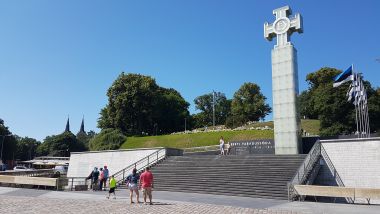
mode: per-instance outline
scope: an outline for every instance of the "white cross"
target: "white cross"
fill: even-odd
[[[276,17],[276,21],[272,24],[264,23],[264,36],[267,40],[272,41],[273,37],[277,37],[277,47],[282,46],[284,46],[290,44],[290,35],[294,32],[303,33],[302,20],[302,16],[298,13],[293,17],[289,17],[287,16],[291,15],[291,10],[289,6],[286,6],[273,10],[273,13]]]

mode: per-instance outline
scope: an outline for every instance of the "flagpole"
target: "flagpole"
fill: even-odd
[[[369,125],[367,121],[368,121],[367,119],[368,117],[366,109],[367,104],[366,103],[366,98],[365,93],[366,95],[365,89],[366,88],[362,89],[364,90],[363,95],[364,93],[363,97],[364,95],[363,99],[364,97],[363,106],[363,110],[364,118],[365,128],[366,138],[368,138],[368,127]],[[362,86],[364,87],[364,85]]]
[[[370,128],[369,114],[368,111],[368,104],[366,104],[366,109],[367,117],[368,131],[368,137],[370,138],[371,137]]]
[[[365,136],[367,139],[368,135],[368,129],[367,118],[366,120],[367,115],[365,110],[366,102],[366,92],[364,83],[362,79],[362,78],[361,76],[362,92],[361,90],[362,98],[362,104],[363,120],[363,131],[365,132]]]
[[[368,99],[365,87],[364,90],[364,103],[363,110],[365,114],[365,118],[366,128],[367,138],[371,137],[370,136],[370,125],[369,121],[368,106]]]
[[[369,128],[368,117],[367,110],[367,106],[368,105],[364,104],[363,109],[365,116],[364,120],[365,118],[366,130],[366,136],[368,139],[369,135]]]
[[[361,102],[361,91],[362,89],[361,78],[360,74],[358,74],[358,78],[359,88],[360,92],[359,90],[358,103],[356,104],[358,104],[359,120],[359,124],[360,138],[363,138],[363,126],[362,115],[363,111],[362,113]]]
[[[354,81],[355,85],[354,83],[355,90],[354,88],[355,94],[355,102],[354,100],[355,104],[354,102],[356,117],[356,121],[357,131],[358,137],[356,138],[361,138],[359,137],[360,131],[359,133],[358,117],[357,101],[357,95],[356,97],[357,90],[356,92],[357,88],[357,75],[354,71],[354,66],[352,63],[352,68],[354,76]]]
[[[360,83],[361,87],[360,96],[360,105],[359,103],[360,107],[361,116],[362,132],[362,137],[366,137],[367,133],[366,132],[367,130],[365,117],[364,106],[364,98],[365,100],[364,93],[364,89],[365,91],[364,85],[362,80],[362,76],[360,74]]]
[[[361,132],[362,138],[366,137],[365,136],[365,124],[363,119],[364,115],[363,106],[363,84],[360,72],[359,75],[359,82],[360,86],[359,99],[359,108],[360,116]]]

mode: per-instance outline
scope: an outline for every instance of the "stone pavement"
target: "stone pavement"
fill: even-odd
[[[10,188],[4,187],[0,187],[0,213],[52,213],[56,214],[61,213],[119,213],[221,213],[249,213],[272,214],[320,213],[380,213],[380,206],[336,204],[305,202],[290,202],[278,200],[248,198],[244,197],[221,196],[206,194],[185,193],[163,192],[154,192],[154,205],[134,204],[130,205],[128,193],[126,190],[117,190],[117,199],[105,199],[106,192],[62,192],[43,190]]]

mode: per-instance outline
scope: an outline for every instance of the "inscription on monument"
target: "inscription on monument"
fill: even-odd
[[[239,155],[258,154],[274,154],[275,152],[275,147],[274,140],[272,139],[260,139],[260,140],[240,141],[230,142],[231,148],[231,154]]]

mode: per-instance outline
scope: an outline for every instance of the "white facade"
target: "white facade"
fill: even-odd
[[[292,13],[288,5],[287,6],[273,10],[273,14],[277,17],[273,24],[264,23],[264,37],[270,41],[275,37],[277,37],[277,43],[272,51],[272,82],[273,102],[274,124],[275,154],[297,154],[301,151],[300,132],[300,119],[297,107],[298,87],[298,75],[297,52],[290,41],[290,35],[294,32],[302,33],[302,19],[301,15],[297,14],[293,17],[287,17]]]
[[[341,179],[345,187],[364,188],[380,188],[380,138],[372,138],[370,139],[361,139],[339,140],[335,140],[321,141],[323,147]],[[371,203],[380,204],[380,200],[371,200]],[[330,173],[334,176],[334,171]],[[321,177],[320,179],[330,179]]]
[[[115,173],[136,162],[139,160],[144,158],[162,148],[153,149],[125,150],[102,151],[96,152],[89,152],[75,153],[71,153],[69,166],[68,170],[67,177],[87,177],[94,168],[95,167],[102,168],[107,165],[110,175]]]

